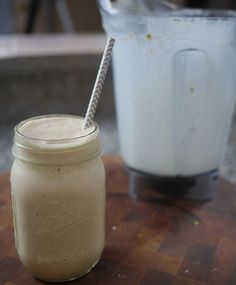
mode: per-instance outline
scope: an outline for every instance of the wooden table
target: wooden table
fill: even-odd
[[[220,181],[220,190],[214,201],[203,204],[166,199],[153,202],[136,201],[129,198],[127,194],[128,186],[128,178],[121,160],[118,156],[104,157],[107,173],[107,213],[106,246],[101,260],[94,270],[86,276],[68,284],[76,284],[87,285],[91,284],[134,285],[138,284],[143,285],[236,285],[236,187],[224,181]],[[0,175],[0,284],[11,285],[45,284],[30,275],[19,262],[15,252],[14,243],[9,182],[9,174]]]

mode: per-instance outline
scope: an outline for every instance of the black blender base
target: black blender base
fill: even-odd
[[[147,200],[154,199],[162,197],[167,197],[178,198],[201,201],[205,201],[210,200],[214,198],[218,187],[218,170],[214,170],[210,172],[204,174],[193,176],[177,176],[173,177],[163,176],[155,176],[147,174],[143,172],[138,171],[132,168],[128,168],[129,170],[129,194],[132,198],[137,199],[143,199]]]

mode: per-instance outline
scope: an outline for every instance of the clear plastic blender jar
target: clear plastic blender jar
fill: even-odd
[[[217,11],[182,9],[174,9],[167,3],[160,5],[158,1],[119,1],[99,0],[99,5],[102,16],[104,27],[107,33],[117,39],[114,51],[114,78],[118,123],[122,155],[126,164],[134,173],[153,177],[178,178],[201,177],[216,176],[228,137],[236,98],[235,78],[236,70],[236,43],[235,39],[236,21],[236,12],[230,11]]]

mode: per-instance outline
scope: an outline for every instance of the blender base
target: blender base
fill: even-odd
[[[218,169],[203,174],[191,176],[177,176],[173,177],[163,176],[157,176],[148,174],[128,167],[129,173],[129,196],[135,199],[139,199],[150,200],[160,198],[176,198],[192,200],[201,201],[206,201],[210,200],[214,198],[218,188]]]

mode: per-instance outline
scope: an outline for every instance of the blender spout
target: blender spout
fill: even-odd
[[[112,4],[110,0],[97,0],[97,4],[100,9],[111,14],[115,12],[114,11]]]
[[[143,16],[146,15],[159,15],[159,14],[164,12],[165,13],[171,12],[177,9],[178,8],[173,2],[166,0],[118,0],[114,1],[108,0],[97,0],[98,6],[101,10],[109,14],[135,15]]]

